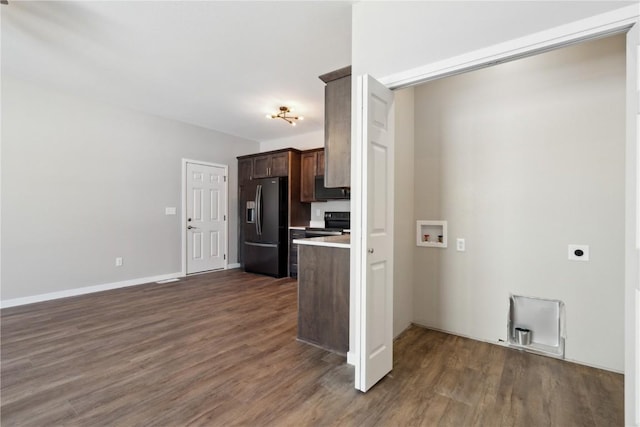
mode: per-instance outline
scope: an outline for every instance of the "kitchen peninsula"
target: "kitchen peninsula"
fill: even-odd
[[[346,355],[349,345],[349,291],[350,269],[350,235],[345,235],[297,239],[292,242],[298,246],[298,339],[342,355]]]

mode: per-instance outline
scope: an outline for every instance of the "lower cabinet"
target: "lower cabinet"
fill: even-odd
[[[298,279],[298,339],[345,356],[349,349],[349,300],[350,250],[346,248],[341,248],[305,245],[298,245],[300,268]]]
[[[290,229],[289,250],[289,276],[294,278],[298,276],[298,245],[293,243],[293,239],[300,239],[305,238],[305,231],[298,229]]]

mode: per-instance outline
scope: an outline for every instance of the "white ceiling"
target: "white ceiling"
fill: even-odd
[[[42,85],[115,105],[193,124],[258,141],[264,141],[301,134],[322,129],[324,112],[323,91],[324,85],[317,76],[351,64],[351,1],[327,2],[251,2],[185,1],[151,2],[126,1],[122,2],[39,1],[31,2],[10,0],[9,5],[1,5],[2,72]],[[306,119],[293,128],[281,120],[267,120],[264,114],[274,112],[283,104],[292,107]]]

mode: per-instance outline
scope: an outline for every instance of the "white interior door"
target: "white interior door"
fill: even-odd
[[[186,163],[186,273],[191,274],[206,271],[226,268],[227,236],[227,189],[226,176],[227,168],[223,166],[216,166],[193,163]]]
[[[366,75],[359,79],[362,107],[360,139],[356,142],[362,146],[361,185],[360,202],[362,207],[360,231],[361,244],[357,245],[360,252],[359,315],[359,349],[356,364],[356,388],[365,392],[392,370],[393,361],[393,221],[394,197],[394,97],[392,92],[370,76]]]
[[[636,24],[627,34],[627,147],[626,151],[627,161],[627,175],[626,179],[627,193],[626,223],[627,257],[625,268],[627,286],[625,314],[625,420],[628,425],[640,426],[640,277],[640,204],[640,105],[638,101],[640,90],[640,18],[636,18]],[[635,204],[628,202],[635,197]],[[640,5],[637,10],[640,14]]]

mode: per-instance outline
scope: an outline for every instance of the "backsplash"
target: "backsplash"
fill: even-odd
[[[324,226],[324,215],[325,211],[350,211],[350,200],[333,200],[325,202],[315,202],[311,203],[311,222],[318,222],[323,224],[319,226]]]

